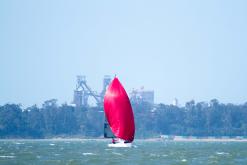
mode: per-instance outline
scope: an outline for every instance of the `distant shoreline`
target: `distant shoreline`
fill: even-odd
[[[177,136],[162,136],[159,138],[151,138],[146,140],[151,141],[167,141],[184,142],[247,142],[247,138],[239,137],[218,137],[220,138],[214,137],[196,137],[192,136],[192,137],[187,136],[189,137]]]
[[[159,138],[151,138],[149,139],[144,139],[142,140],[150,141],[165,141],[170,142],[168,141],[173,142],[171,141],[178,142],[247,142],[247,139],[225,139],[209,138],[211,139],[203,138],[197,139],[193,138],[187,139],[189,138],[175,138],[171,140]],[[141,140],[143,139],[139,139]]]

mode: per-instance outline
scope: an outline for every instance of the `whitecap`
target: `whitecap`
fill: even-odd
[[[217,155],[228,155],[230,153],[222,152],[216,152]]]
[[[153,157],[160,157],[162,155],[151,153],[150,156]]]
[[[113,152],[112,153],[112,154],[122,156],[122,154],[121,153]]]
[[[106,148],[105,150],[108,151],[113,149],[110,149]]]
[[[185,159],[180,160],[183,162],[184,162],[188,161]]]
[[[53,146],[56,144],[51,143],[48,145]]]
[[[155,154],[151,153],[150,156],[153,157],[158,156]]]
[[[97,154],[91,153],[83,153],[84,156],[91,155],[95,155]]]
[[[9,156],[1,155],[0,158],[15,158],[15,156]]]

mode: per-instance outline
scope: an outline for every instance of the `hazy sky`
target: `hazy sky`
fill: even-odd
[[[105,74],[112,75],[116,74],[128,92],[133,88],[144,87],[155,91],[155,102],[170,104],[176,96],[181,104],[194,98],[197,101],[207,101],[216,98],[225,103],[231,102],[239,104],[247,101],[247,1],[243,0],[192,0],[188,1],[184,0],[160,0],[140,1],[130,0],[119,1],[91,0],[86,1],[80,0],[76,1],[70,0],[65,1],[59,0],[14,0],[0,0],[0,105],[7,103],[21,103],[25,106],[40,104],[44,101],[56,97],[60,103],[72,101],[76,78],[78,74],[86,75],[89,85],[99,92],[102,88],[102,79]]]

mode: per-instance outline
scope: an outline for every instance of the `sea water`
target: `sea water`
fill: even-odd
[[[134,144],[132,148],[110,148],[106,146],[111,140],[82,140],[78,139],[76,140],[0,140],[0,165],[81,165],[85,164],[90,165],[110,165],[114,164],[131,165],[178,165],[247,165],[247,142],[186,142],[164,141],[135,140]]]

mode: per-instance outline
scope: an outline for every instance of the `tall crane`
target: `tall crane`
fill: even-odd
[[[97,104],[98,105],[102,105],[103,101],[103,99],[106,88],[109,84],[111,80],[110,76],[105,76],[103,82],[103,89],[101,93],[102,94],[99,94],[95,91],[92,90],[87,83],[86,78],[87,77],[83,76],[79,75],[78,77],[77,75],[77,81],[76,90],[74,92],[74,105],[75,103],[77,107],[86,106],[88,106],[88,99],[90,96],[94,98]]]

